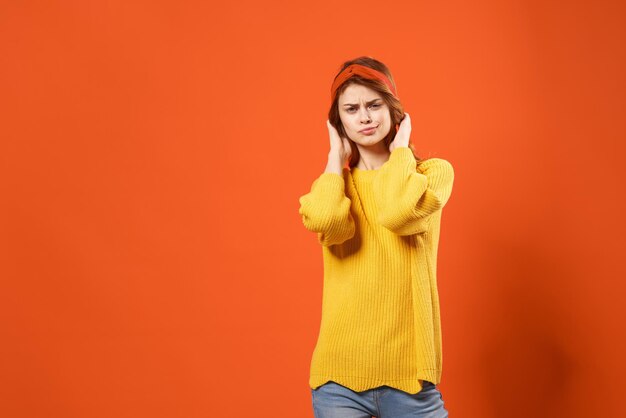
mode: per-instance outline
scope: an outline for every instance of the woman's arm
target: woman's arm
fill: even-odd
[[[339,244],[353,237],[355,232],[355,223],[350,211],[351,201],[345,194],[345,185],[343,176],[334,172],[323,172],[313,183],[309,193],[299,198],[300,206],[299,212],[302,217],[303,224],[307,230],[317,233],[319,243],[325,246]]]
[[[299,212],[302,216],[303,223],[306,229],[317,233],[319,243],[325,246],[340,244],[354,236],[355,232],[355,223],[350,212],[351,201],[345,194],[345,184],[343,176],[343,166],[351,155],[351,149],[348,139],[341,136],[328,119],[326,123],[328,129],[330,145],[327,165],[324,173],[315,180],[309,193],[299,198],[300,206]]]
[[[416,161],[410,148],[406,147],[396,147],[391,153],[389,160],[381,167],[380,171],[373,180],[374,193],[379,211],[378,222],[386,228],[399,235],[409,235],[425,232],[428,228],[431,215],[444,207],[451,194],[454,177],[454,171],[452,165],[446,160],[439,158],[431,158],[421,163],[418,172]]]

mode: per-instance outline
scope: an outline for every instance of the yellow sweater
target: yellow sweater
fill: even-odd
[[[436,272],[436,264],[442,209],[450,197],[454,176],[453,166],[445,159],[431,158],[418,165],[409,147],[397,147],[386,162],[377,170],[343,169],[343,174],[323,173],[313,182],[310,192],[299,198],[301,218],[306,229],[316,233],[322,249],[324,270],[322,311],[319,335],[311,360],[309,386],[314,389],[330,380],[360,392],[384,384],[409,393],[418,393],[422,387],[422,380],[440,384],[442,369],[442,342]]]

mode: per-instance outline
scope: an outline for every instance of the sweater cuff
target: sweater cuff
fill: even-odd
[[[414,155],[412,151],[409,147],[397,147],[390,153],[389,161],[394,162],[398,162],[415,163],[416,165],[416,160]]]

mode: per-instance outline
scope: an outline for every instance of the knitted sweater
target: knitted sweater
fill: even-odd
[[[454,173],[452,165],[444,159],[431,158],[418,165],[409,147],[396,147],[386,163],[376,170],[343,169],[343,175],[323,172],[313,183],[310,192],[300,197],[300,213],[305,229],[315,233],[322,249],[324,272],[321,324],[316,345],[311,359],[309,385],[314,389],[331,380],[355,391],[361,391],[385,385],[413,394],[422,390],[422,379],[439,384],[442,372],[442,342],[436,272],[436,264],[442,209],[451,195]]]

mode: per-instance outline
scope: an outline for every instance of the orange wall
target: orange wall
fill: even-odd
[[[455,188],[443,216],[438,275],[444,333],[443,397],[452,417],[481,418],[625,416],[624,251],[625,54],[625,8],[621,2],[373,2],[346,3],[242,2],[211,6],[205,2],[122,1],[4,2],[0,9],[0,181],[2,196],[0,271],[0,417],[313,417],[308,386],[309,361],[317,336],[321,303],[321,250],[298,216],[298,199],[325,168],[328,142],[325,122],[332,78],[342,61],[366,53],[389,64],[398,85],[398,93],[413,121],[412,140],[421,155],[447,158],[456,168]]]

